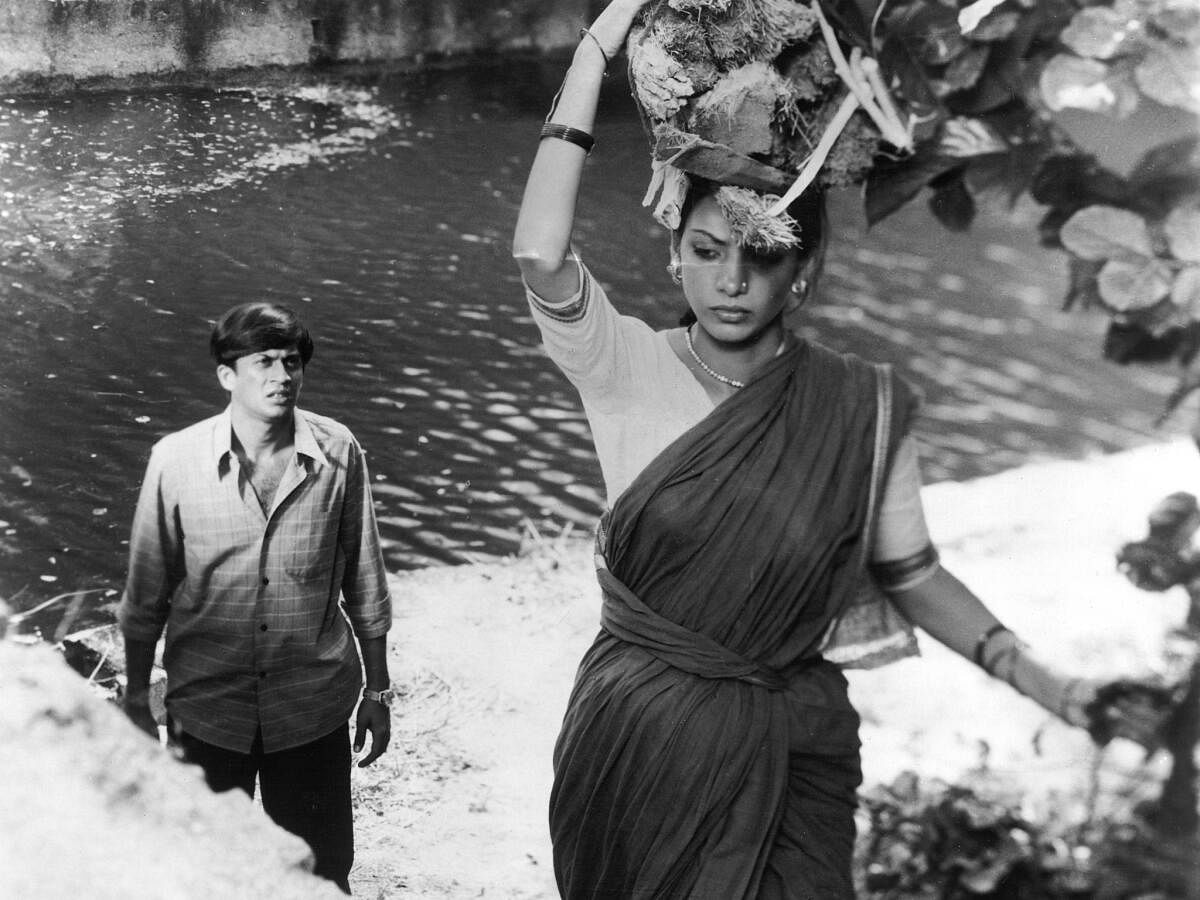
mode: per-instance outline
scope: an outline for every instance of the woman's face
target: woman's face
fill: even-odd
[[[695,204],[684,227],[680,241],[681,276],[684,294],[700,326],[714,339],[729,343],[744,343],[758,337],[770,326],[778,322],[788,303],[791,285],[799,273],[800,258],[798,250],[787,250],[772,254],[764,254],[738,245],[724,216],[714,198],[706,196]]]

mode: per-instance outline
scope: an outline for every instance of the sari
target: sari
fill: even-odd
[[[861,781],[857,714],[849,703],[844,675],[819,655],[822,639],[859,582],[874,447],[876,382],[871,365],[809,342],[793,341],[741,390],[666,448],[637,477],[602,519],[598,542],[598,574],[604,597],[600,633],[580,664],[555,751],[550,821],[559,890],[564,898],[853,898],[850,875],[857,787]],[[913,397],[895,377],[889,459],[903,434]]]

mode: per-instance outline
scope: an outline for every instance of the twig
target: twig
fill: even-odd
[[[837,36],[825,15],[818,0],[814,0],[811,7],[816,16],[837,73],[850,90],[793,184],[782,197],[769,208],[768,215],[779,216],[813,181],[855,111],[861,107],[873,121],[884,139],[901,151],[911,151],[913,146],[912,128],[903,123],[882,78],[877,61],[864,55],[859,47],[852,48],[849,61],[841,49]]]
[[[853,92],[848,92],[844,98],[840,107],[823,134],[821,140],[808,159],[796,180],[780,199],[775,202],[767,211],[768,215],[777,216],[784,212],[787,208],[815,179],[833,146],[853,114],[859,107],[859,100]]]
[[[66,599],[107,590],[107,588],[97,588],[78,591],[73,591],[60,594],[49,599],[28,610],[12,615],[9,620],[12,625],[16,626],[22,621],[59,603]]]
[[[54,635],[53,642],[57,644],[63,640],[70,632],[70,628],[78,616],[87,591],[74,592],[71,602],[57,628]]]
[[[109,653],[109,649],[106,649],[101,656],[101,657],[88,679],[88,683],[93,683],[107,660]]]

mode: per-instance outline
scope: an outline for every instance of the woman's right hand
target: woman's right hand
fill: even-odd
[[[623,47],[633,22],[639,12],[645,7],[662,0],[612,0],[588,28],[600,45],[608,59],[614,59]]]

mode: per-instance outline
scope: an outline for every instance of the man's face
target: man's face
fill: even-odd
[[[297,403],[303,379],[303,363],[298,349],[294,345],[287,348],[265,350],[238,357],[233,366],[219,365],[217,372],[222,387],[230,393],[233,406],[239,413],[264,422],[272,422],[291,417]]]

